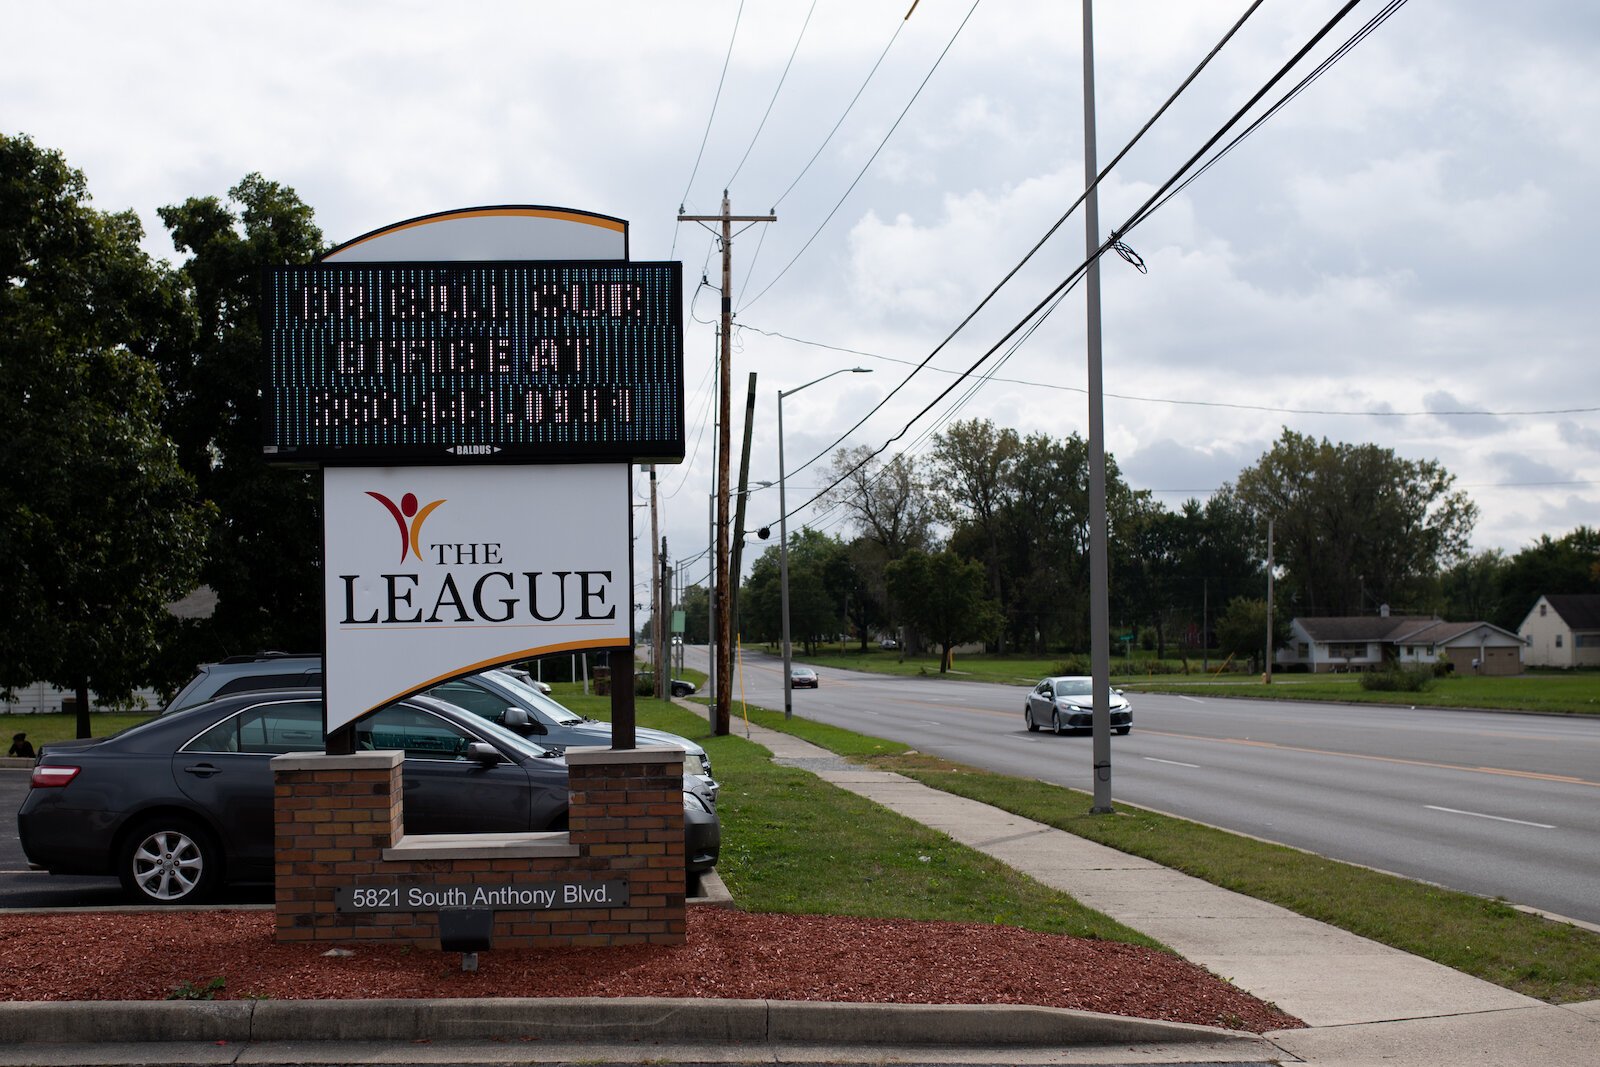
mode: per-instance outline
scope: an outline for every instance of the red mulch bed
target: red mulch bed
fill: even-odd
[[[905,1003],[1030,1004],[1224,1027],[1255,1032],[1305,1025],[1176,956],[1129,945],[987,925],[771,914],[698,907],[689,909],[687,945],[493,951],[482,954],[477,973],[462,972],[459,955],[403,946],[351,945],[354,956],[327,957],[328,945],[277,944],[271,911],[8,914],[0,917],[0,1000],[162,1000],[186,984],[196,988],[223,978],[217,999],[264,997],[279,999],[522,997],[668,997]]]

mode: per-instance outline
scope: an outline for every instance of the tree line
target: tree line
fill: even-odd
[[[203,661],[271,649],[306,652],[321,645],[320,492],[312,473],[269,468],[262,461],[260,282],[267,267],[310,263],[328,247],[310,209],[292,189],[252,173],[221,195],[197,195],[157,212],[183,262],[175,266],[142,251],[143,229],[135,213],[95,208],[83,174],[26,136],[0,136],[0,415],[8,431],[0,440],[0,590],[13,621],[0,630],[0,690],[43,680],[76,693],[85,734],[89,690],[114,701],[142,686],[173,687]],[[1262,633],[1245,622],[1265,587],[1265,517],[1274,517],[1282,614],[1371,614],[1379,606],[1515,625],[1539,593],[1600,591],[1600,532],[1584,527],[1509,554],[1466,551],[1477,509],[1437,463],[1405,460],[1375,445],[1328,443],[1285,430],[1269,452],[1210,498],[1170,510],[1127,484],[1107,457],[1112,613],[1118,632],[1152,633],[1160,651],[1221,644],[1223,632]],[[843,450],[833,456],[827,519],[790,535],[791,623],[802,645],[851,633],[861,644],[888,633],[943,649],[977,639],[1004,653],[1087,648],[1088,548],[1087,445],[1079,436],[1022,435],[976,419],[947,427],[924,457]],[[775,640],[780,630],[777,550],[757,558],[739,600],[740,627],[747,640]],[[179,619],[166,607],[202,584],[216,593],[214,610]],[[686,594],[691,640],[705,631],[704,588]]]
[[[1172,511],[1123,480],[1113,457],[1107,459],[1108,547],[1113,638],[1150,644],[1161,658],[1202,649],[1260,657],[1266,632],[1267,519],[1272,519],[1277,641],[1285,641],[1292,616],[1422,614],[1462,621],[1487,620],[1513,632],[1541,593],[1600,592],[1600,532],[1582,526],[1555,539],[1547,535],[1517,553],[1467,551],[1478,509],[1438,462],[1403,458],[1375,444],[1330,443],[1285,428],[1263,456],[1203,502],[1191,498]],[[1079,436],[1022,435],[979,419],[948,426],[922,458],[900,455],[881,461],[864,448],[834,454],[823,524],[841,531],[797,530],[790,544],[791,631],[805,648],[849,632],[864,650],[871,634],[894,633],[939,650],[946,665],[952,645],[979,640],[995,651],[1037,655],[1088,650],[1089,543],[1088,444]],[[740,627],[747,640],[775,640],[780,630],[777,547],[757,559],[740,595]]]

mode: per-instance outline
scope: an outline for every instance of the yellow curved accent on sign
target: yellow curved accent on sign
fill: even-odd
[[[574,641],[545,646],[538,646],[493,657],[435,677],[408,691],[398,694],[371,706],[354,717],[355,718],[409,696],[422,692],[448,680],[521,660],[562,653],[568,653],[594,649],[633,648],[632,641],[626,637],[595,642],[587,641]]]

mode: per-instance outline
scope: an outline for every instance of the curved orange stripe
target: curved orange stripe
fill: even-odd
[[[447,501],[442,499],[430,503],[419,510],[413,519],[411,525],[410,540],[411,550],[419,561],[421,558],[419,540],[421,528],[425,519],[438,507]]]

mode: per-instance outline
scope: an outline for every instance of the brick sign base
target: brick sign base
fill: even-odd
[[[390,751],[331,756],[315,752],[275,757],[276,937],[280,942],[377,940],[440,948],[440,908],[480,908],[493,912],[491,948],[684,944],[686,925],[682,750],[667,746],[628,750],[568,748],[570,797],[568,833],[408,836],[403,833],[402,753]],[[507,901],[534,901],[520,909]],[[411,900],[426,906],[409,911]]]

